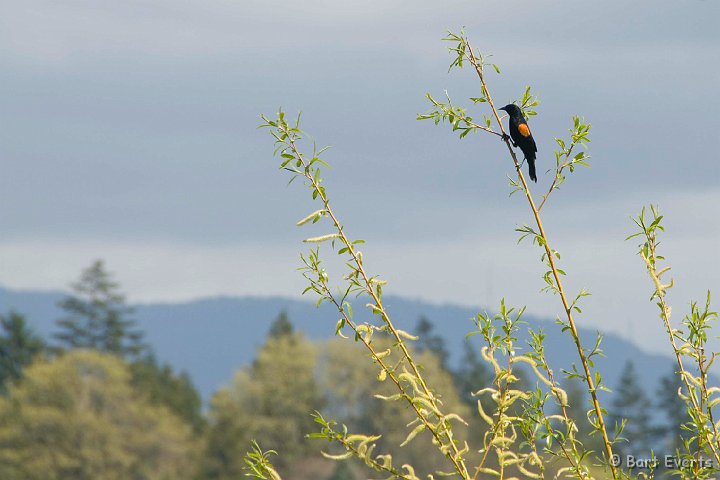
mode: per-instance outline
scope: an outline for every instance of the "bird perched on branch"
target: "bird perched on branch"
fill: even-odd
[[[509,104],[499,109],[508,113],[509,117],[509,130],[513,145],[520,148],[528,162],[530,179],[537,182],[535,166],[535,162],[537,149],[530,130],[520,108],[514,104]],[[504,139],[507,139],[507,135],[504,135]]]

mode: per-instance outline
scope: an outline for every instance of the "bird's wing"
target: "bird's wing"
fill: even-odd
[[[529,126],[525,123],[520,123],[518,126],[518,132],[527,140],[532,144],[532,150],[537,153],[537,148],[533,137],[530,131]]]

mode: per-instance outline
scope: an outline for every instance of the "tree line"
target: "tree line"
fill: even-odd
[[[214,394],[206,408],[188,375],[158,361],[137,325],[119,285],[99,260],[83,271],[69,294],[59,305],[64,315],[57,319],[57,333],[47,340],[33,332],[22,314],[12,311],[0,316],[0,479],[234,479],[244,476],[244,455],[253,441],[283,453],[276,463],[284,478],[329,478],[334,480],[360,478],[362,464],[326,461],[316,452],[323,446],[305,436],[319,429],[310,413],[317,411],[342,421],[353,431],[380,432],[379,447],[402,444],[413,416],[403,404],[383,402],[376,395],[392,395],[393,389],[379,377],[376,366],[366,360],[358,345],[349,345],[339,340],[311,341],[295,329],[285,312],[276,317],[252,363],[239,369],[230,383]],[[650,456],[651,449],[672,453],[685,435],[680,427],[687,420],[682,400],[677,395],[679,377],[669,371],[652,397],[642,389],[632,362],[628,362],[612,397],[611,424],[626,424],[618,447],[622,455]],[[461,435],[482,438],[486,430],[477,417],[477,391],[493,382],[493,374],[472,343],[466,342],[459,362],[452,367],[448,347],[427,318],[420,318],[414,331],[420,339],[412,346],[425,373],[443,395],[442,403],[469,421]],[[426,472],[439,468],[429,435],[403,447],[398,459]],[[590,407],[582,385],[568,380],[566,388],[572,418],[584,419]],[[588,423],[579,423],[579,439],[591,449],[602,448]],[[526,376],[520,379],[523,390],[533,389]]]

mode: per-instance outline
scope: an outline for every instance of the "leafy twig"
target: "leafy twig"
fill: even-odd
[[[551,248],[537,207],[521,169],[521,165],[511,145],[509,137],[505,131],[500,117],[490,94],[485,77],[484,68],[487,64],[482,56],[478,58],[463,32],[459,35],[450,33],[445,40],[454,42],[456,46],[451,49],[456,55],[451,66],[462,67],[465,61],[469,62],[473,67],[480,81],[482,97],[489,107],[500,131],[516,170],[518,177],[517,185],[525,194],[534,217],[537,228],[537,233],[533,239],[544,249],[543,259],[547,262],[550,269],[545,278],[553,292],[558,294],[561,300],[566,319],[566,328],[570,333],[577,350],[583,370],[582,377],[586,384],[591,397],[595,416],[596,428],[602,435],[607,460],[613,457],[612,443],[607,433],[604,418],[604,413],[597,396],[598,386],[589,365],[586,352],[583,348],[572,312],[574,304],[569,303],[560,277],[565,273],[557,267],[555,259],[557,252]],[[614,479],[619,479],[619,473],[617,469],[612,463],[608,462]],[[499,70],[496,65],[491,64],[498,74]]]

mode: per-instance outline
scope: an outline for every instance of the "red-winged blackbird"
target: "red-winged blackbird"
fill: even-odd
[[[529,128],[520,108],[514,104],[509,104],[499,109],[507,112],[509,116],[509,130],[513,145],[520,148],[528,162],[530,179],[537,182],[535,167],[535,163],[537,148]]]

